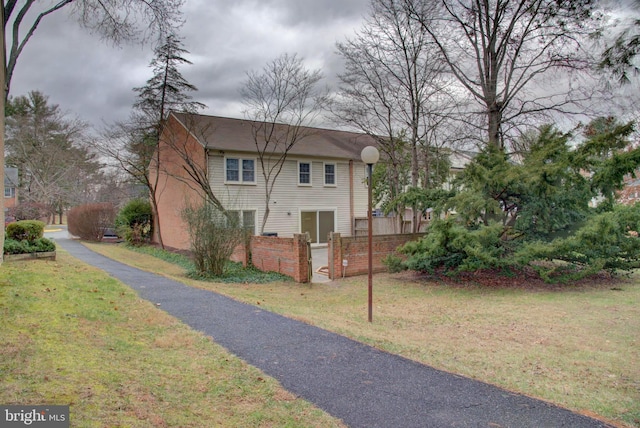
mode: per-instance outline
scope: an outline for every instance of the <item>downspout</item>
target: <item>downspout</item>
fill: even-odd
[[[355,236],[355,218],[354,195],[354,165],[353,160],[349,160],[349,189],[350,195],[349,202],[350,208],[351,230],[351,236]]]

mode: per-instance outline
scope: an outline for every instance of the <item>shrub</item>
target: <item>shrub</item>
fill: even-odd
[[[25,253],[25,249],[23,243],[22,245],[22,241],[18,241],[10,238],[6,238],[4,242],[4,248],[3,253],[6,254],[20,254]]]
[[[69,233],[86,240],[95,241],[101,241],[104,235],[106,230],[114,227],[115,217],[115,207],[110,203],[95,203],[93,204],[88,204],[75,207],[70,210],[67,217]]]
[[[390,273],[398,273],[403,271],[407,269],[404,263],[403,259],[395,254],[389,254],[381,261],[387,268]]]
[[[9,238],[4,241],[4,254],[24,254],[55,251],[56,247],[54,242],[46,238],[39,238],[32,241],[23,240],[21,241]]]
[[[189,206],[183,210],[182,216],[187,224],[196,270],[201,274],[223,275],[228,260],[233,252],[234,248],[242,242],[246,233],[239,223],[239,219],[223,212],[208,204],[198,207]]]
[[[597,272],[603,269],[613,273],[617,271],[630,271],[640,267],[640,239],[637,235],[640,225],[640,205],[631,206],[617,205],[613,211],[602,213],[592,217],[573,235],[566,238],[559,238],[549,243],[541,242],[529,243],[523,246],[517,255],[521,264],[528,263],[533,266],[542,278],[549,282],[561,282],[577,280]],[[534,262],[543,261],[561,261],[565,263],[560,267],[556,264],[538,264]]]
[[[35,220],[42,219],[48,217],[51,211],[46,205],[38,203],[30,202],[25,202],[13,207],[8,209],[7,214],[17,220]]]
[[[117,234],[122,237],[130,244],[137,246],[149,241],[153,233],[152,226],[152,211],[150,202],[142,199],[136,199],[129,202],[121,209],[116,218],[115,222]]]
[[[8,224],[6,228],[6,234],[7,238],[19,241],[25,240],[31,242],[43,237],[45,223],[37,220],[21,220],[16,222]]]
[[[399,252],[408,256],[405,265],[412,270],[431,273],[442,269],[451,273],[484,269],[502,269],[508,267],[514,263],[511,254],[511,248],[514,244],[502,238],[504,227],[498,223],[487,226],[479,226],[475,228],[467,228],[458,224],[453,220],[434,220],[426,236],[418,241],[409,242],[399,249]]]

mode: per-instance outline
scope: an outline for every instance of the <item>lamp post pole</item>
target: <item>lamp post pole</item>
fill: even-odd
[[[368,322],[372,322],[372,271],[373,267],[372,248],[372,172],[373,164],[367,164],[368,174]]]
[[[379,160],[379,152],[374,146],[367,146],[362,150],[361,155],[362,160],[367,166],[368,204],[367,206],[368,210],[368,322],[372,322],[372,296],[373,282],[372,273],[373,267],[372,244],[372,177],[373,165]]]

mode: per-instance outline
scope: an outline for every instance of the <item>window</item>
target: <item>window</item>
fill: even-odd
[[[307,162],[300,162],[298,163],[299,175],[299,179],[298,184],[301,185],[305,185],[310,186],[311,184],[311,163]]]
[[[242,161],[242,181],[245,182],[255,182],[255,164],[254,160],[250,160],[244,159]]]
[[[15,188],[13,187],[5,187],[4,194],[6,198],[11,198],[15,197]]]
[[[225,183],[236,183],[241,184],[245,183],[254,184],[256,183],[255,176],[255,160],[253,159],[225,158]]]
[[[325,163],[324,166],[324,185],[327,186],[336,186],[336,164],[330,163]]]
[[[246,230],[247,230],[253,234],[255,234],[255,218],[256,210],[229,210],[228,213],[230,217],[232,217],[233,221],[238,223],[237,224],[241,227]]]
[[[250,231],[251,233],[255,233],[255,211],[251,210],[253,211],[243,211],[242,214],[242,227],[246,230]]]

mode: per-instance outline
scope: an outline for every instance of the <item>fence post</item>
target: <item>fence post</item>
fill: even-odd
[[[329,237],[328,248],[328,256],[329,278],[332,280],[338,279],[341,277],[343,268],[342,263],[342,251],[341,237],[340,233],[331,232]]]
[[[308,246],[307,244],[309,241],[306,234],[294,234],[294,256],[297,262],[297,266],[295,267],[294,280],[299,283],[306,283],[310,282],[310,254],[308,254]]]

